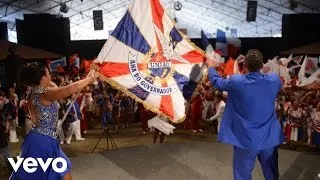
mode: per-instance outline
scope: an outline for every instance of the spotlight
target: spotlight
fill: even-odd
[[[61,3],[60,6],[60,11],[64,13],[67,13],[69,9],[67,5],[65,4],[67,3]]]
[[[298,4],[295,0],[289,0],[289,5],[290,3],[289,7],[291,10],[295,10],[293,9],[297,8]]]
[[[182,3],[178,1],[174,3],[174,7],[176,11],[180,11],[182,8]]]

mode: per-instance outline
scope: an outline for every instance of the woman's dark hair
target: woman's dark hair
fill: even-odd
[[[25,65],[23,69],[21,74],[21,78],[24,84],[33,86],[35,85],[39,85],[40,81],[41,81],[42,77],[46,75],[46,67],[44,64],[40,63],[33,63]]]

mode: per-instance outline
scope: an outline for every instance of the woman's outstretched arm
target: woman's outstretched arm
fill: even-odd
[[[92,72],[84,79],[77,81],[66,86],[60,87],[50,87],[43,95],[44,99],[47,101],[52,101],[64,99],[80,91],[88,85],[96,81],[96,78],[99,77],[100,73],[96,72]]]

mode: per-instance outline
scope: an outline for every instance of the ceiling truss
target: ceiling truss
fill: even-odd
[[[238,37],[268,37],[281,35],[282,21],[283,14],[304,13],[320,13],[320,3],[311,4],[312,0],[294,0],[298,3],[296,8],[291,8],[288,0],[258,0],[257,14],[255,22],[246,22],[247,0],[164,0],[160,0],[171,16],[177,18],[177,24],[179,28],[187,28],[188,34],[191,38],[196,38],[200,37],[200,31],[203,30],[214,37],[217,29],[220,29],[229,33],[231,29],[236,29]],[[107,38],[109,33],[114,29],[126,11],[128,4],[133,0],[0,0],[0,20],[8,22],[8,28],[12,34],[15,30],[15,19],[23,19],[23,14],[48,13],[50,14],[61,15],[70,19],[70,29],[72,40],[81,39],[103,39]],[[93,10],[103,10],[104,31],[94,31],[93,26]],[[66,3],[70,10],[66,13],[60,13],[60,3]],[[173,4],[177,1],[182,2],[182,9],[178,11],[173,10]]]

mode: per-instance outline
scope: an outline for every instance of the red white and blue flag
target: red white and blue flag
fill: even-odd
[[[217,29],[216,40],[216,50],[220,51],[222,52],[222,56],[223,56],[227,57],[228,55],[228,45],[226,36],[225,32],[219,29]]]
[[[103,47],[94,63],[99,66],[99,70],[106,78],[107,82],[141,103],[148,109],[156,113],[164,115],[171,119],[171,121],[176,123],[181,122],[185,119],[186,107],[198,84],[202,80],[203,74],[202,68],[205,55],[203,51],[191,43],[189,39],[176,28],[174,22],[168,15],[158,0],[134,0],[129,6],[127,11]]]
[[[57,71],[60,69],[58,68],[65,67],[67,66],[66,60],[66,57],[63,57],[63,58],[50,62],[49,67],[51,72]]]

